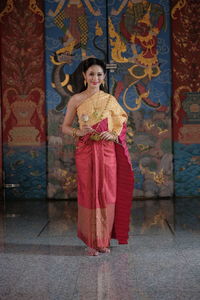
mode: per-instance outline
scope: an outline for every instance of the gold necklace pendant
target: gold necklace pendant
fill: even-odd
[[[97,109],[97,107],[96,108],[94,103],[93,102],[94,111],[92,115],[93,115],[93,118],[98,119],[99,117],[99,113]],[[98,97],[98,98],[96,102],[96,105],[98,105],[99,102],[100,92],[99,90]]]
[[[93,113],[94,118],[98,118],[99,113],[95,110]]]

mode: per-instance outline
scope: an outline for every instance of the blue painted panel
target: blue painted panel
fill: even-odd
[[[45,145],[41,145],[41,147],[25,147],[27,146],[19,147],[11,147],[4,145],[4,157],[7,157],[4,160],[5,184],[16,184],[20,187],[12,188],[5,188],[5,193],[6,199],[39,199],[46,198],[46,170],[45,166],[46,158],[46,149]]]
[[[176,196],[195,196],[200,195],[200,171],[199,173],[200,167],[200,149],[199,144],[186,145],[176,142],[174,144],[174,162],[175,182],[175,186]]]

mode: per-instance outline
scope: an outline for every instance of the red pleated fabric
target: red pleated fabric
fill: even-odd
[[[129,235],[130,218],[132,202],[133,198],[134,176],[131,163],[129,154],[126,142],[126,124],[124,124],[119,139],[119,144],[115,144],[116,155],[117,167],[117,194],[115,210],[115,214],[112,238],[116,238],[120,244],[127,244]]]

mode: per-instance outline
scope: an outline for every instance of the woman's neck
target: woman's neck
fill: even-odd
[[[88,95],[92,95],[97,93],[101,91],[100,90],[99,88],[94,89],[96,88],[87,88],[85,91],[86,94]]]

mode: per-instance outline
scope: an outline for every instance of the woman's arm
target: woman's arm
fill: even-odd
[[[65,114],[64,120],[62,126],[62,133],[65,134],[73,136],[74,128],[73,130],[72,124],[75,118],[76,114],[76,110],[75,101],[72,100],[75,100],[73,96],[69,101],[67,107],[66,116]]]
[[[75,137],[76,136],[83,136],[90,132],[94,131],[93,130],[90,126],[86,125],[83,125],[83,127],[81,130],[77,128],[73,128],[72,125],[76,115],[76,96],[77,95],[73,96],[72,97],[69,101],[67,107],[66,116],[65,114],[64,120],[62,126],[62,133],[65,134]]]

